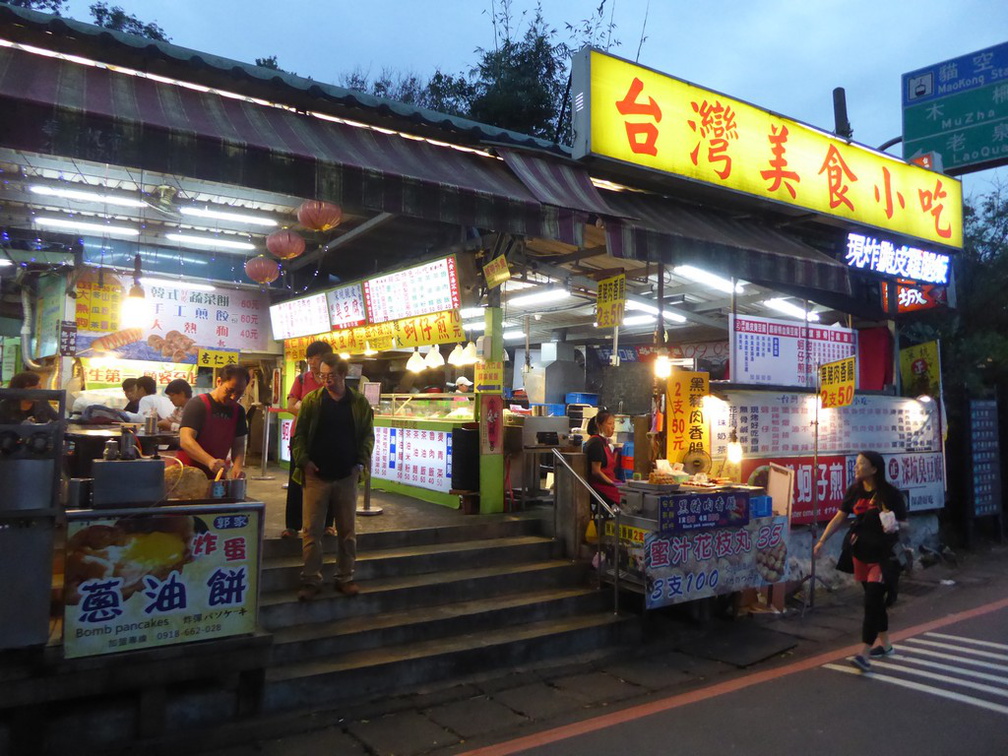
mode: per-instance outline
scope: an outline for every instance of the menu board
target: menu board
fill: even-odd
[[[394,482],[446,493],[451,490],[452,462],[452,431],[428,430],[375,426],[375,441],[371,469],[373,477]]]
[[[699,493],[680,494],[660,497],[658,501],[658,513],[659,531],[663,532],[696,530],[732,526],[738,527],[748,524],[750,516],[749,503],[749,494],[744,492],[715,492]]]
[[[319,293],[307,297],[274,304],[269,307],[273,338],[277,340],[326,332],[331,330],[326,293]]]
[[[363,285],[370,323],[378,323],[432,313],[456,309],[461,304],[455,258],[450,257],[365,281]]]
[[[803,323],[750,316],[729,316],[734,337],[731,361],[733,382],[764,385],[814,387],[816,379],[815,366],[854,356],[856,352],[856,331],[844,328],[811,326]]]
[[[883,453],[941,451],[938,416],[934,403],[924,404],[912,398],[856,395],[850,406],[819,411],[818,448],[820,454],[842,454],[853,450],[870,449]],[[720,413],[712,419],[713,458],[724,458],[732,427],[737,429],[738,439],[746,456],[797,455],[812,454],[815,448],[815,417],[817,394],[807,394],[752,391],[728,391],[722,396],[729,405],[728,413]]]
[[[333,289],[325,293],[332,331],[364,325],[366,321],[365,314],[365,306],[360,283],[354,284]]]
[[[970,400],[969,405],[969,432],[971,459],[971,498],[975,517],[1001,514],[1001,489],[998,421],[996,400]]]

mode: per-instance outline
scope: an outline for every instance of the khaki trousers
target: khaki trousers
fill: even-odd
[[[320,585],[323,581],[322,571],[323,561],[323,537],[327,510],[334,510],[338,541],[336,582],[343,583],[352,580],[356,556],[356,543],[355,522],[357,487],[360,473],[356,467],[353,472],[345,478],[333,481],[323,480],[313,475],[305,474],[303,490],[303,568],[301,579],[302,585]]]

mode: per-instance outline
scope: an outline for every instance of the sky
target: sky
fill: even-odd
[[[832,88],[844,86],[855,141],[875,147],[901,134],[901,74],[1008,41],[1008,1],[989,0],[605,0],[606,19],[614,23],[612,54],[827,130],[834,129]],[[491,11],[501,0],[370,0],[366,3],[331,0],[112,0],[145,22],[159,23],[174,44],[250,63],[256,58],[276,55],[281,68],[328,83],[338,83],[342,75],[358,69],[374,77],[386,70],[429,75],[439,68],[448,74],[471,70],[478,58],[477,49],[495,45]],[[594,13],[601,0],[541,0],[544,16],[561,42],[570,40],[565,24],[576,24]],[[966,198],[989,191],[996,180],[1008,183],[1008,168],[964,176]],[[513,24],[521,32],[535,6],[534,0],[511,0]],[[90,0],[71,0],[65,15],[88,21]]]

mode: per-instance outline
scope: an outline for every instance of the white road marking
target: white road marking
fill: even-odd
[[[845,666],[831,663],[822,666],[824,668],[840,672],[862,676],[867,679],[891,684],[982,708],[999,713],[1008,715],[1008,706],[990,702],[971,696],[890,676],[873,672],[865,673],[861,672],[852,666]]]
[[[986,658],[1008,661],[1008,655],[972,649],[968,649],[957,645],[927,640],[920,638],[908,638],[903,643],[919,644],[956,651]]]
[[[1008,665],[1001,665],[984,660],[976,659],[972,659],[947,653],[935,651],[923,648],[918,648],[903,644],[897,648],[897,655],[904,655],[908,653],[959,662],[965,664],[979,665],[988,670],[1004,671],[1008,672]]]
[[[884,669],[898,670],[908,674],[933,680],[952,684],[999,696],[1008,697],[1008,690],[981,683],[967,681],[960,678],[908,667],[903,667],[897,664],[879,661],[872,661],[873,669],[877,667]]]
[[[940,669],[979,679],[987,680],[1003,684],[1008,686],[1008,676],[1002,676],[984,673],[960,667],[908,656],[891,657],[896,658],[903,662],[936,669]]]
[[[990,648],[994,648],[1008,651],[1008,644],[1003,644],[987,641],[980,640],[959,636],[935,632],[925,632],[925,636],[957,641],[963,643],[977,645]]]

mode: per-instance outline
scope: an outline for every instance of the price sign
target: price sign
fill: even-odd
[[[820,366],[820,395],[823,408],[829,408],[849,406],[853,402],[855,383],[855,357],[852,356]]]
[[[333,330],[345,329],[363,325],[365,321],[365,313],[364,302],[360,284],[354,284],[325,292],[329,313],[329,319]]]
[[[326,296],[323,292],[311,296],[271,305],[269,309],[274,339],[278,340],[301,336],[323,333],[331,330],[329,311]]]
[[[455,258],[450,257],[365,281],[363,287],[370,323],[380,323],[455,309],[461,304]]]
[[[597,325],[601,328],[610,328],[622,324],[625,307],[625,273],[599,281],[597,289]]]
[[[511,278],[507,259],[502,255],[494,259],[489,263],[483,267],[484,275],[488,288],[495,288]]]

